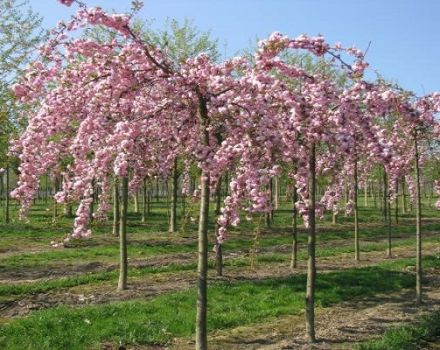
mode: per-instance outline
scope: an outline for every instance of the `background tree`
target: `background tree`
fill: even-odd
[[[41,28],[42,17],[35,13],[29,5],[29,1],[4,0],[0,0],[0,167],[5,169],[4,176],[0,177],[0,181],[5,181],[4,186],[5,199],[4,214],[5,223],[9,222],[9,191],[10,187],[9,180],[13,161],[8,156],[8,149],[9,141],[18,131],[23,122],[19,120],[20,110],[15,104],[15,100],[10,91],[11,86],[16,82],[21,75],[26,64],[30,62],[33,53],[38,45],[42,40],[44,36],[44,32]]]

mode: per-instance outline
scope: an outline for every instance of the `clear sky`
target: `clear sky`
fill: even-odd
[[[313,35],[321,33],[332,43],[339,41],[345,46],[354,46],[364,49],[371,43],[367,58],[372,68],[377,69],[385,78],[398,82],[402,87],[415,91],[418,95],[440,90],[440,0],[144,0],[145,5],[141,13],[142,17],[155,20],[155,26],[161,26],[167,17],[179,19],[191,18],[199,29],[211,31],[213,37],[219,39],[220,51],[230,56],[244,48],[248,48],[256,37],[264,38],[274,31],[280,31],[290,36],[296,36],[302,33]],[[44,25],[49,28],[54,26],[59,19],[66,19],[75,11],[76,5],[69,8],[64,7],[55,0],[30,0],[31,6],[44,17]],[[130,8],[131,0],[84,0],[89,6],[100,6],[105,9],[123,12]]]

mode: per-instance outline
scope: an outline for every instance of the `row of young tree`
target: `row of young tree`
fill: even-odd
[[[91,236],[90,219],[105,220],[113,202],[115,224],[119,223],[121,264],[118,289],[123,290],[127,284],[127,210],[129,193],[147,193],[147,183],[157,178],[170,178],[170,231],[176,231],[177,189],[180,181],[181,193],[199,201],[196,349],[207,349],[207,305],[208,229],[211,196],[216,198],[216,252],[221,266],[221,247],[227,236],[228,227],[239,225],[241,215],[250,220],[264,212],[270,224],[278,178],[288,179],[293,203],[293,268],[296,264],[298,216],[308,229],[308,258],[306,300],[307,335],[311,343],[315,341],[314,311],[316,270],[315,248],[317,219],[327,211],[338,213],[342,197],[346,197],[346,211],[354,215],[355,260],[360,260],[358,195],[360,187],[367,188],[373,170],[381,169],[383,209],[388,211],[400,188],[406,187],[415,205],[417,249],[416,265],[416,302],[422,302],[421,167],[436,159],[439,125],[435,117],[440,107],[440,93],[417,97],[380,79],[369,83],[362,77],[367,64],[360,50],[327,43],[322,36],[311,37],[304,35],[291,39],[277,32],[260,42],[255,52],[219,62],[211,55],[198,52],[210,48],[210,42],[186,53],[166,35],[146,35],[140,26],[133,24],[132,15],[109,14],[98,8],[89,8],[81,1],[63,0],[64,5],[78,4],[79,10],[69,22],[61,22],[40,49],[40,55],[29,67],[20,82],[13,87],[14,94],[22,104],[27,126],[11,147],[10,154],[19,157],[19,182],[12,194],[21,204],[20,216],[24,219],[38,192],[41,179],[50,174],[61,186],[54,198],[68,206],[78,203],[73,230],[64,241]],[[70,34],[76,30],[96,33],[88,38]],[[221,185],[228,182],[227,196],[221,199]],[[389,229],[389,254],[391,257],[391,229]],[[319,178],[322,196],[316,195]],[[140,2],[134,1],[134,9],[139,8]],[[99,206],[92,211],[95,200]],[[310,64],[303,65],[305,56]]]

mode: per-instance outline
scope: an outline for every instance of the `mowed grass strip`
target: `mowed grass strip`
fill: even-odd
[[[194,334],[196,291],[191,289],[162,295],[147,301],[116,302],[104,305],[88,306],[80,308],[59,307],[35,312],[28,317],[12,321],[0,328],[0,349],[51,349],[99,349],[102,342],[110,342],[117,344],[166,344],[176,337],[186,337]],[[302,313],[304,306],[305,275],[294,275],[289,277],[229,283],[225,282],[212,283],[209,290],[209,315],[208,326],[210,330],[231,328],[236,326],[257,323],[281,315]],[[401,272],[409,265],[414,265],[413,259],[401,259],[366,268],[352,269],[317,275],[317,306],[325,307],[357,297],[371,297],[378,293],[392,292],[405,288],[414,287],[415,279],[413,275],[407,272]],[[440,259],[436,256],[424,257],[425,267],[440,267]]]
[[[67,264],[73,264],[98,262],[117,263],[119,249],[116,241],[111,245],[96,245],[92,238],[89,243],[86,241],[78,243],[80,245],[62,249],[54,249],[42,252],[18,254],[0,258],[0,271],[4,269],[45,268],[49,267],[61,268]],[[183,243],[177,243],[162,241],[151,244],[137,240],[128,244],[128,257],[135,259],[139,259],[156,256],[195,252],[197,248],[197,242]],[[257,243],[250,239],[237,238],[229,240],[224,246],[224,253],[251,249],[255,244],[262,248],[268,248],[279,245],[289,245],[293,242],[289,234],[281,236],[262,236]],[[373,239],[385,236],[385,228],[379,224],[374,226],[360,229],[361,249],[366,250]],[[353,238],[353,233],[346,229],[332,228],[327,232],[323,229],[319,239],[319,243],[327,243],[343,239],[347,240]],[[414,231],[414,227],[400,226],[393,228],[393,237],[411,237]],[[423,228],[425,232],[439,230],[440,226],[440,223],[426,223]],[[303,244],[306,242],[306,234],[299,234],[299,242]],[[350,247],[343,247],[349,252]]]
[[[103,272],[89,273],[81,275],[48,280],[42,280],[35,282],[0,284],[0,296],[5,297],[48,292],[54,290],[69,288],[87,284],[95,284],[107,281],[117,280],[118,274],[117,270]],[[268,253],[266,254],[259,254],[254,257],[244,257],[230,258],[224,262],[226,267],[244,267],[249,266],[253,263],[287,263],[290,258],[290,253],[283,254],[277,253]],[[182,264],[172,263],[165,266],[157,266],[134,268],[129,268],[129,277],[140,277],[152,274],[162,274],[191,271],[196,269],[196,261]],[[354,252],[354,248],[350,246],[345,247],[317,248],[316,252],[316,256],[320,258],[330,257]],[[383,243],[369,243],[362,246],[362,252],[385,251],[387,244]],[[394,242],[394,248],[409,246],[413,245],[415,241],[411,239]],[[429,239],[425,239],[425,244],[440,242],[440,237],[432,237]],[[298,260],[303,260],[307,259],[307,253],[304,251],[299,251]],[[209,261],[209,268],[214,268],[214,261]]]

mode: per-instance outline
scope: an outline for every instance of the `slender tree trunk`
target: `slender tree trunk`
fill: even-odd
[[[156,186],[156,202],[159,203],[159,181],[160,180],[156,179],[156,184],[155,182]]]
[[[277,175],[274,179],[274,191],[275,189],[274,198],[274,209],[279,209],[280,190],[280,180],[278,176]]]
[[[72,204],[70,203],[66,203],[64,206],[64,214],[66,218],[71,218],[73,217]]]
[[[384,218],[387,230],[387,251],[386,255],[387,259],[392,257],[391,226],[391,214],[389,198],[388,184],[388,180],[387,173],[385,167],[383,169],[383,210]]]
[[[177,228],[177,205],[178,195],[177,197],[178,191],[178,178],[179,176],[177,166],[177,156],[174,160],[173,170],[172,175],[172,193],[171,208],[170,213],[169,232],[172,233],[176,232]]]
[[[401,182],[402,200],[402,214],[406,214],[407,210],[406,193],[405,187],[406,188],[405,182],[405,178],[403,177]]]
[[[217,276],[222,276],[223,274],[223,257],[222,244],[220,243],[216,240],[216,250],[215,248],[216,256],[216,260],[215,264],[216,268]],[[221,189],[222,179],[221,176],[218,180],[216,187],[215,194],[216,206],[215,211],[215,215],[217,219],[220,214],[221,214]],[[216,221],[216,238],[218,234],[219,226],[217,222]]]
[[[136,191],[133,197],[134,197],[134,210],[136,214],[140,213],[139,204],[138,191]]]
[[[201,178],[201,196],[198,235],[198,264],[197,273],[198,277],[197,282],[197,299],[196,322],[196,350],[207,350],[208,346],[207,339],[207,282],[208,260],[208,233],[209,211],[210,185],[209,172],[202,171]],[[209,134],[207,130],[209,122],[207,104],[207,100],[198,92],[198,117],[200,122],[202,142],[205,146],[209,146]]]
[[[55,199],[53,199],[53,217],[52,221],[55,223],[58,215],[58,205]],[[56,177],[55,176],[54,183],[54,194],[58,192],[59,186],[58,178]],[[93,201],[90,208],[90,216],[92,215],[93,209]]]
[[[272,214],[272,210],[269,212],[268,210],[265,214],[265,218],[266,226],[267,228],[271,228],[271,226],[272,220],[271,222]],[[272,205],[273,204],[272,199],[272,191],[271,187],[272,179],[271,179],[269,184],[266,186],[266,190],[269,195],[270,205]]]
[[[308,222],[309,226],[308,233],[308,261],[307,276],[306,299],[306,329],[309,342],[313,343],[316,342],[315,331],[315,316],[314,312],[315,296],[316,268],[315,248],[316,236],[315,218],[316,184],[316,164],[315,145],[313,142],[310,147],[309,164],[309,195]]]
[[[2,221],[4,221],[4,209],[3,202],[4,188],[4,184],[3,173],[1,173],[0,176],[0,206],[2,210]]]
[[[119,182],[117,178],[115,178],[113,186],[113,229],[112,234],[115,236],[119,236],[120,216],[120,210],[119,189]]]
[[[6,180],[5,187],[5,197],[4,216],[4,220],[6,224],[10,222],[10,193],[9,195],[10,189],[10,168],[9,163],[6,167],[5,182]]]
[[[292,247],[291,261],[290,265],[291,269],[293,269],[297,267],[298,254],[298,236],[297,227],[298,211],[296,207],[296,203],[298,199],[297,189],[295,185],[293,186],[292,201],[292,234],[293,238]]]
[[[399,217],[398,219],[399,213],[399,199],[398,201],[399,193],[399,181],[397,180],[396,179],[395,197],[395,222],[397,226],[399,222]]]
[[[354,225],[355,245],[355,260],[358,261],[360,260],[359,236],[359,231],[358,210],[358,164],[357,155],[354,157],[356,157],[354,161],[354,189],[353,187],[354,195]]]
[[[46,173],[45,180],[45,194],[44,198],[45,204],[46,206],[48,202],[49,193],[48,176]]]
[[[337,218],[338,214],[335,212],[333,212],[332,215],[332,224],[335,225],[337,224]]]
[[[148,194],[147,189],[147,181],[146,176],[143,181],[142,194],[142,213],[141,222],[144,223],[146,222],[147,212],[147,205],[148,197],[147,199]]]
[[[274,194],[273,187],[273,178],[271,178],[267,186],[267,190],[269,195],[269,198],[271,209],[270,211],[266,212],[265,218],[266,220],[266,226],[267,228],[271,228],[273,221],[273,213],[274,199],[273,192]]]
[[[421,207],[420,174],[419,163],[418,136],[416,131],[414,135],[415,159],[415,170],[416,192],[416,303],[421,305],[422,301],[422,241],[421,228],[422,214]]]
[[[367,209],[368,205],[368,183],[366,180],[364,187],[364,205]]]
[[[122,186],[121,191],[121,205],[119,239],[120,237],[120,269],[118,285],[118,291],[121,291],[127,289],[127,272],[128,268],[127,253],[127,220],[128,198],[128,176],[126,176],[121,178],[121,182]]]

